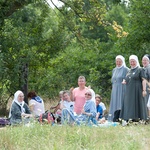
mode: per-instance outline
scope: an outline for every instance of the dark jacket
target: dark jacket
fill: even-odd
[[[22,120],[22,115],[21,117],[22,111],[21,110],[21,106],[15,102],[13,102],[11,109],[11,113],[10,122],[13,126],[13,124],[18,124],[22,123],[23,120],[26,124],[29,120],[29,118],[26,118]],[[24,113],[29,114],[31,114],[30,110],[27,104],[25,102],[23,107],[25,111]]]

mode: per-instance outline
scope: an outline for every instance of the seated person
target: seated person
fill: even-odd
[[[56,114],[58,113],[59,115],[60,109],[60,104],[63,99],[63,91],[60,91],[59,94],[60,101],[59,102],[56,106],[52,107],[50,107],[50,110],[54,109],[53,113]]]
[[[100,118],[101,120],[103,116],[103,110],[101,106],[98,104],[100,104],[100,100],[97,96],[95,99],[96,103],[96,108],[97,112],[96,117],[97,122]]]
[[[64,91],[63,94],[63,98],[60,104],[60,109],[62,110],[62,114],[64,110],[67,110],[70,115],[73,115],[74,104],[75,103],[71,101],[70,92],[68,91]],[[63,124],[65,120],[63,117],[61,121],[62,121],[62,122]]]
[[[36,91],[30,91],[27,96],[30,100],[29,101],[29,106],[32,113],[35,117],[39,117],[40,115],[41,114],[45,112],[44,103],[42,99],[38,96],[37,95],[35,92]]]
[[[62,118],[66,123],[71,124],[77,123],[79,125],[83,123],[87,124],[85,125],[90,125],[91,121],[94,123],[97,123],[95,122],[96,120],[96,107],[95,103],[92,99],[94,95],[94,93],[92,96],[93,91],[91,89],[87,89],[85,93],[85,97],[86,101],[83,108],[81,112],[81,115],[77,116],[76,116],[72,113],[70,113],[67,109],[63,109],[62,112]]]
[[[60,108],[61,110],[65,108],[73,112],[74,104],[74,102],[72,102],[70,96],[70,92],[68,91],[64,91],[63,94],[63,98],[61,102],[60,103]]]
[[[11,125],[14,125],[23,123],[25,124],[29,122],[30,121],[30,117],[32,117],[31,112],[28,106],[24,101],[24,95],[22,91],[17,91],[14,95],[14,101],[13,99],[12,105],[10,109],[9,116]]]
[[[103,116],[104,116],[106,111],[106,107],[104,103],[102,101],[102,97],[98,94],[96,94],[95,97],[95,99],[100,101],[99,105],[102,107],[103,111]]]

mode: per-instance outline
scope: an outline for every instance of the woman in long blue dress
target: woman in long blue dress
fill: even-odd
[[[112,74],[112,80],[111,78],[112,85],[111,98],[109,112],[108,120],[113,121],[115,111],[120,110],[121,110],[123,99],[125,91],[125,89],[126,89],[124,84],[122,84],[123,80],[124,80],[127,73],[129,69],[127,68],[125,63],[125,59],[122,55],[118,55],[117,57],[116,55],[116,67],[113,69]]]
[[[121,110],[120,117],[121,118],[126,121],[131,120],[133,121],[146,120],[148,116],[147,115],[147,110],[144,99],[144,96],[146,96],[146,83],[144,79],[145,77],[144,69],[140,67],[138,59],[139,58],[135,55],[131,55],[129,58],[129,60],[131,68],[127,74],[125,80],[126,87],[125,98],[123,101],[123,105]]]

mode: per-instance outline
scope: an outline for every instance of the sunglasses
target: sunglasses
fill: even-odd
[[[91,94],[89,93],[85,93],[85,95],[91,96]]]

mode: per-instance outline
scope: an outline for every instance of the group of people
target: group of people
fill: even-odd
[[[78,86],[77,88],[63,91],[60,91],[59,96],[60,96],[60,100],[59,104],[55,107],[54,113],[54,117],[61,116],[61,123],[63,124],[67,123],[68,124],[72,124],[76,123],[79,124],[83,123],[88,124],[91,122],[95,123],[100,119],[103,117],[104,113],[106,110],[105,104],[101,102],[102,98],[101,96],[97,94],[95,96],[95,93],[91,88],[86,86],[86,80],[84,76],[80,76],[78,79]],[[14,99],[11,106],[9,115],[10,121],[12,125],[23,123],[27,123],[33,118],[37,118],[42,114],[45,112],[43,100],[33,91],[29,92],[27,96],[30,100],[29,101],[29,105],[27,105],[24,101],[24,95],[22,91],[17,91],[14,95]]]
[[[119,113],[118,117],[126,121],[132,120],[133,121],[145,120],[145,122],[148,118],[148,115],[150,118],[150,107],[148,104],[149,95],[150,79],[150,56],[148,55],[144,55],[142,59],[142,63],[143,67],[140,67],[140,64],[137,56],[132,54],[129,58],[130,69],[126,66],[125,59],[122,55],[118,55],[116,58],[116,67],[113,69],[112,74],[112,80],[111,78],[112,84],[112,88],[110,106],[108,119],[113,120],[115,117],[115,112],[119,111]]]
[[[105,104],[101,102],[102,98],[102,97],[94,92],[91,88],[86,86],[86,80],[84,76],[79,76],[78,81],[78,87],[74,88],[75,89],[71,88],[70,90],[66,91],[60,91],[60,101],[58,105],[55,108],[54,112],[59,115],[61,114],[61,123],[64,124],[83,124],[81,123],[89,124],[93,123],[95,124],[103,117],[106,110]]]
[[[132,121],[147,120],[150,115],[150,98],[149,94],[150,80],[150,55],[143,55],[142,61],[143,67],[140,67],[139,61],[137,55],[131,55],[129,58],[130,69],[126,66],[125,59],[122,55],[117,55],[115,61],[116,59],[116,67],[113,69],[111,83],[112,81],[112,88],[108,119],[108,120],[113,121],[116,116],[116,112],[119,112],[118,118],[120,118],[127,121],[132,120]],[[62,124],[78,124],[78,125],[83,123],[88,125],[92,123],[92,124],[96,124],[101,121],[104,116],[106,109],[105,105],[102,101],[102,98],[99,94],[95,94],[94,90],[92,90],[90,86],[88,88],[86,85],[86,80],[84,76],[79,76],[78,81],[78,87],[69,89],[71,90],[60,91],[59,95],[60,97],[60,101],[57,106],[52,108],[55,108],[54,113],[56,117],[60,116]],[[16,124],[24,122],[28,122],[32,118],[38,118],[41,114],[45,112],[43,100],[33,91],[28,93],[29,103],[29,107],[24,101],[24,95],[22,91],[17,91],[14,95],[14,99],[10,111],[9,116],[11,124]]]

